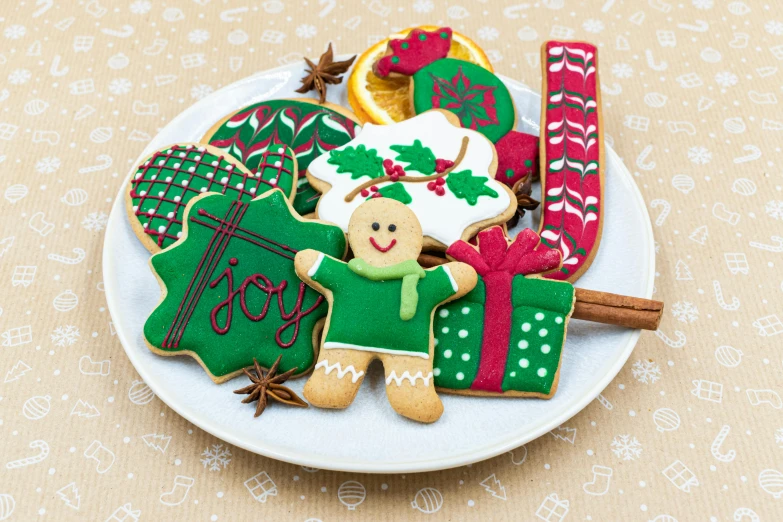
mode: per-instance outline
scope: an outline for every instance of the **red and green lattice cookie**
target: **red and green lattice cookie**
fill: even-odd
[[[214,125],[201,140],[218,148],[242,162],[250,171],[255,172],[263,155],[271,146],[282,144],[289,145],[296,155],[299,172],[299,177],[294,207],[301,215],[312,213],[316,207],[319,195],[309,184],[304,174],[312,161],[322,154],[346,143],[355,137],[360,127],[357,118],[346,109],[329,103],[319,104],[310,99],[281,99],[264,101],[239,109]]]
[[[284,193],[286,198],[293,200],[296,184],[297,162],[292,150],[284,145],[272,146],[259,155],[256,169],[252,172],[234,158],[211,146],[199,144],[177,144],[160,149],[140,163],[131,176],[126,197],[126,209],[134,231],[148,250],[154,253],[175,243],[183,235],[183,215],[186,205],[195,197],[208,192],[217,192],[241,201],[248,201],[270,190],[278,189]]]
[[[282,373],[296,367],[296,376],[306,372],[314,365],[315,349],[327,308],[324,298],[301,281],[295,273],[294,259],[298,251],[316,249],[339,259],[346,254],[346,242],[342,231],[334,225],[299,217],[281,191],[273,190],[256,199],[245,201],[226,195],[207,193],[192,199],[185,210],[183,237],[173,246],[151,257],[150,264],[161,286],[162,299],[144,323],[143,336],[150,350],[164,356],[188,355],[196,359],[215,382],[221,383],[238,374],[256,359],[262,367],[269,368],[282,354],[279,369]]]
[[[386,54],[375,63],[374,70],[378,76],[401,75],[410,76],[410,103],[416,115],[436,108],[450,111],[458,117],[462,126],[480,132],[497,146],[499,167],[495,178],[513,188],[537,170],[538,142],[537,138],[516,131],[516,110],[510,93],[501,79],[492,72],[474,63],[454,58],[447,58],[452,32],[450,28],[441,28],[434,31],[412,30],[405,39],[390,40]]]

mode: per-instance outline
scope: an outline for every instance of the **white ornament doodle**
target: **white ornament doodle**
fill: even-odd
[[[13,496],[4,492],[3,494],[0,494],[0,521],[9,519],[13,513],[15,509],[15,501]]]
[[[605,466],[597,465],[593,465],[592,468],[593,477],[590,481],[583,484],[583,489],[587,494],[595,496],[603,496],[608,492],[610,485],[613,472],[612,468]]]
[[[768,389],[759,390],[755,389],[747,389],[746,394],[751,405],[753,406],[768,405],[775,409],[779,409],[783,408],[783,400],[780,395],[776,391]]]
[[[100,474],[104,474],[110,470],[116,459],[116,455],[98,440],[94,440],[87,448],[83,454],[87,459],[96,461],[96,471]]]
[[[419,490],[411,503],[411,507],[425,514],[432,514],[438,512],[441,508],[443,504],[443,497],[439,490],[431,487],[427,487]]]
[[[711,445],[710,450],[713,457],[722,462],[728,463],[734,460],[736,456],[736,451],[732,449],[725,453],[721,453],[721,447],[730,432],[730,425],[723,425],[721,429]]]
[[[230,44],[235,45],[244,45],[250,39],[247,33],[241,29],[235,29],[227,35],[227,40]]]
[[[734,511],[733,517],[734,522],[743,522],[743,519],[747,517],[750,522],[760,522],[760,518],[753,510],[749,508],[741,507]]]
[[[685,194],[690,193],[695,187],[695,182],[692,177],[685,174],[676,174],[672,179],[672,186],[676,189]]]
[[[706,47],[701,51],[700,56],[704,61],[712,64],[717,63],[721,61],[722,57],[721,53],[717,50],[711,47]]]
[[[276,485],[266,471],[262,471],[245,481],[244,484],[246,488],[252,497],[259,502],[264,503],[267,501],[269,496],[278,496],[278,490]]]
[[[161,494],[159,498],[160,503],[169,506],[176,506],[182,504],[187,497],[190,490],[195,483],[195,479],[194,478],[181,475],[177,475],[175,478],[172,490]]]
[[[750,7],[746,3],[739,1],[734,1],[729,3],[727,7],[729,12],[737,16],[743,16],[751,12]]]
[[[231,461],[232,454],[229,448],[226,447],[222,444],[213,444],[211,447],[204,450],[201,455],[203,457],[201,460],[202,465],[210,471],[219,471],[226,468]]]
[[[88,193],[86,190],[79,188],[72,188],[67,191],[60,199],[61,202],[69,206],[79,206],[83,204],[87,201],[88,197]]]
[[[338,489],[338,500],[351,511],[354,511],[359,505],[363,503],[366,498],[366,489],[362,484],[356,481],[347,481],[342,483]]]
[[[501,483],[499,479],[497,479],[495,474],[493,473],[482,481],[481,480],[480,484],[483,488],[495,498],[506,501],[507,499],[505,488]]]
[[[645,94],[644,100],[645,104],[653,108],[660,108],[666,105],[668,98],[666,95],[656,92]]]
[[[714,353],[716,359],[723,367],[732,368],[738,367],[742,360],[743,352],[731,346],[725,345],[717,347]]]
[[[36,464],[46,459],[50,452],[49,444],[42,440],[34,440],[29,445],[30,448],[36,452],[33,455],[19,459],[7,462],[5,467],[8,469],[17,469]]]
[[[766,469],[761,471],[758,477],[759,484],[763,491],[773,496],[773,498],[778,499],[783,498],[783,473],[774,469]]]
[[[48,396],[36,396],[32,397],[25,402],[22,409],[22,414],[29,420],[37,421],[45,417],[50,412],[51,404],[51,397],[47,395]]]
[[[74,481],[56,491],[57,496],[64,502],[66,506],[78,511],[80,506],[80,495],[75,483]]]
[[[120,52],[110,57],[107,63],[108,67],[114,70],[120,70],[125,68],[130,64],[130,60],[124,53]]]
[[[757,190],[756,184],[751,180],[747,178],[737,178],[733,183],[731,188],[732,192],[742,196],[751,196],[755,194]]]
[[[537,39],[538,35],[537,31],[533,28],[529,26],[525,26],[518,30],[517,35],[518,38],[523,41],[533,41]]]
[[[156,451],[158,451],[164,455],[171,441],[172,437],[161,434],[151,433],[142,436],[142,441],[149,447]]]
[[[673,410],[669,408],[660,408],[653,413],[653,421],[656,426],[656,429],[660,432],[675,431],[680,427],[681,421],[679,415]]]
[[[700,485],[698,480],[693,472],[683,463],[678,459],[668,466],[662,471],[663,475],[676,487],[682,491],[690,493],[692,487],[695,487]]]
[[[89,136],[90,140],[94,143],[99,144],[105,143],[112,139],[113,135],[113,129],[110,127],[97,127],[91,132]],[[123,91],[126,87],[122,87]],[[119,89],[119,87],[116,88]]]
[[[129,389],[128,396],[132,403],[138,405],[145,405],[151,402],[155,397],[153,392],[145,382],[139,380],[135,380]]]
[[[722,309],[729,311],[735,311],[739,309],[740,305],[739,299],[735,296],[733,296],[730,303],[726,303],[724,296],[721,286],[720,282],[718,280],[714,280],[713,283],[714,290],[716,297],[717,302]]]
[[[169,7],[163,11],[162,16],[165,21],[171,23],[183,20],[185,16],[182,10],[178,8],[174,7]]]
[[[44,113],[50,105],[49,103],[43,100],[37,98],[32,100],[31,100],[24,105],[24,112],[31,116],[36,116]]]
[[[78,305],[79,301],[78,296],[74,292],[69,289],[59,294],[55,297],[53,301],[53,305],[56,310],[60,312],[67,312],[74,309]]]
[[[46,256],[50,260],[62,263],[68,265],[73,265],[78,264],[83,261],[86,257],[86,250],[77,247],[72,249],[73,256],[69,256],[51,253]]]
[[[4,198],[12,204],[14,204],[24,198],[29,193],[28,189],[25,185],[19,184],[9,186],[4,193]]]

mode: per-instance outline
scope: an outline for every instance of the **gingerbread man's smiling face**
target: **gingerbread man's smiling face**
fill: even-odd
[[[351,216],[348,227],[349,242],[355,257],[362,259],[371,265],[380,267],[393,265],[411,259],[417,259],[421,251],[423,239],[421,227],[414,213],[405,205],[393,199],[387,198],[372,198],[359,206]]]

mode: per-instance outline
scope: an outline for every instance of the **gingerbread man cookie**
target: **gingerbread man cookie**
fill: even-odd
[[[313,405],[326,408],[346,408],[352,403],[371,361],[379,358],[385,366],[387,396],[393,408],[401,415],[422,422],[434,422],[441,416],[443,408],[432,381],[434,340],[431,328],[436,306],[467,294],[476,284],[476,271],[464,263],[448,263],[433,269],[424,269],[416,262],[422,247],[422,229],[414,212],[404,204],[390,198],[371,198],[354,210],[348,226],[349,240],[355,258],[346,264],[322,252],[307,250],[297,253],[295,260],[296,273],[309,285],[326,296],[329,304],[329,314],[325,325],[317,365],[304,390],[305,398]]]

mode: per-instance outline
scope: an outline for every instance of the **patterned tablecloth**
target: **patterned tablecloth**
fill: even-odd
[[[783,154],[783,5],[772,0],[539,0],[530,2],[345,0],[278,1],[164,0],[6,0],[0,13],[0,320],[0,461],[0,520],[240,520],[357,520],[364,519],[729,521],[779,520],[783,509],[783,317]],[[666,301],[667,310],[659,331],[643,335],[630,361],[600,397],[565,425],[513,452],[460,469],[415,475],[373,476],[304,469],[233,448],[192,426],[155,398],[137,376],[114,334],[101,283],[102,234],[117,190],[133,161],[156,132],[192,102],[255,71],[319,55],[330,39],[340,52],[363,49],[392,31],[423,22],[446,24],[477,39],[500,72],[540,89],[539,45],[546,38],[585,38],[600,45],[606,137],[633,173],[653,219],[657,258],[656,298]]]

